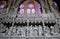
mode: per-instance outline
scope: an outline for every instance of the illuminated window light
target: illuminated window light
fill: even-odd
[[[23,15],[24,13],[24,9],[20,9],[19,12],[19,14]]]
[[[28,7],[29,8],[34,8],[34,5],[33,4],[29,4]]]
[[[24,5],[22,3],[19,8],[24,8]]]
[[[32,13],[34,14],[35,13],[35,9],[32,9]]]
[[[28,10],[27,8],[27,14],[30,14],[31,13],[29,8]]]

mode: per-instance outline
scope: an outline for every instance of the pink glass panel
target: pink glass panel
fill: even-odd
[[[40,4],[37,4],[37,7],[40,8],[41,8]]]
[[[34,5],[33,4],[29,4],[28,7],[29,8],[34,8]]]
[[[32,13],[35,13],[35,9],[32,9]]]
[[[24,5],[22,3],[19,8],[24,8]]]
[[[3,11],[3,9],[0,9],[0,15]]]
[[[37,15],[41,15],[41,9],[38,9],[37,13],[39,14]]]
[[[0,8],[4,8],[4,5],[0,5]]]
[[[57,5],[57,3],[55,2],[53,2],[56,7]]]
[[[30,14],[30,9],[27,9],[27,14]]]
[[[24,13],[24,9],[20,9],[19,11],[20,12],[18,13],[23,15]]]

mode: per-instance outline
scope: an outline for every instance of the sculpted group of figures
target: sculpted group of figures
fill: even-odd
[[[46,36],[51,36],[50,32],[51,33],[53,34],[51,35],[56,35],[57,33],[54,34],[54,28],[55,27],[51,26],[51,32],[49,28],[50,27],[44,26],[44,34],[43,33],[43,29],[41,25],[32,27],[32,24],[31,26],[27,26],[23,27],[17,26],[11,27],[8,29],[7,27],[7,32],[6,30],[5,35],[10,36],[44,36],[45,33]]]
[[[17,28],[16,26],[12,28],[11,26],[9,30],[8,28],[6,34],[8,35],[15,36],[37,36],[42,35],[42,33],[43,31],[41,26],[37,27],[38,26],[32,27],[33,26],[27,27],[29,26],[22,27],[18,26]],[[7,34],[7,33],[8,33],[9,34]]]

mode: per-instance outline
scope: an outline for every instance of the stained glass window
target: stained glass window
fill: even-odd
[[[56,6],[57,6],[57,3],[55,2],[52,3]]]
[[[19,12],[19,14],[23,15],[24,13],[24,9],[20,9]]]
[[[19,14],[22,14],[22,16],[26,10],[27,15],[28,14],[29,16],[29,14],[33,14],[37,12],[38,15],[41,15],[41,7],[39,3],[38,5],[37,3],[36,8],[35,7],[35,5],[31,3],[29,4],[27,4],[27,12],[26,9],[24,12],[24,4],[21,4],[19,7],[20,11],[19,9]],[[37,10],[34,9],[36,9],[37,7]]]
[[[28,10],[27,8],[27,14],[30,14],[31,13],[29,8]]]
[[[34,8],[34,5],[33,4],[29,4],[28,7],[29,8]]]
[[[37,7],[40,8],[41,8],[40,4],[37,4]]]
[[[35,13],[35,9],[32,9],[32,13]]]
[[[19,7],[19,14],[23,15],[24,13],[24,5],[22,3]]]
[[[0,14],[4,12],[3,11],[4,5],[0,5]]]
[[[19,8],[24,8],[24,5],[22,3]]]
[[[4,8],[4,5],[0,5],[0,9]]]
[[[32,4],[28,4],[28,5],[27,13],[31,14],[29,13],[35,13],[34,5]]]

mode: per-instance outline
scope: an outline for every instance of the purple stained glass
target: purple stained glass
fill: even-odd
[[[37,15],[41,15],[41,9],[38,9],[37,13],[39,14]]]
[[[19,12],[19,14],[23,15],[24,13],[24,9],[20,9]]]
[[[33,4],[29,4],[28,7],[29,8],[34,8],[34,5]]]
[[[27,9],[27,14],[30,14],[30,9]]]
[[[4,12],[3,11],[4,5],[0,5],[0,14]]]
[[[24,8],[24,5],[22,3],[19,8]]]
[[[56,6],[57,6],[57,3],[55,2],[52,3]]]
[[[0,5],[0,8],[4,8],[4,5]]]
[[[37,4],[37,7],[40,8],[41,8],[40,4]]]
[[[32,13],[35,13],[35,9],[32,9]]]

